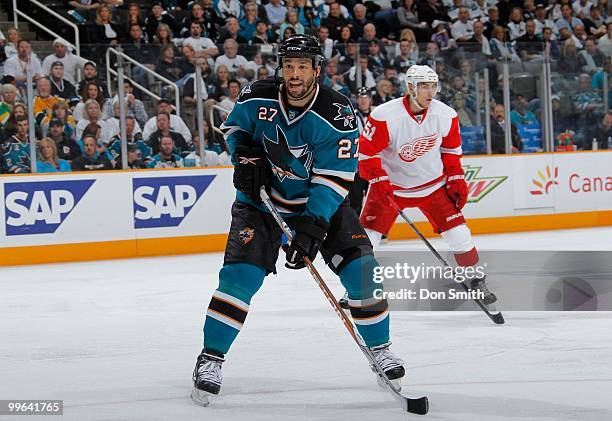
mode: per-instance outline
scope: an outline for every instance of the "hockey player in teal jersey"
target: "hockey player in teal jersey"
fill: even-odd
[[[192,399],[203,405],[208,404],[208,394],[218,394],[221,386],[221,369],[225,355],[240,331],[247,316],[251,299],[261,286],[266,275],[274,273],[281,243],[281,231],[259,199],[260,187],[265,186],[274,204],[295,232],[293,240],[286,248],[286,266],[292,269],[305,268],[303,257],[315,258],[319,250],[325,261],[338,276],[348,292],[351,315],[359,332],[390,379],[397,380],[404,375],[403,361],[389,351],[389,318],[387,301],[374,298],[374,291],[381,287],[370,278],[376,265],[371,244],[346,198],[357,168],[357,152],[358,130],[354,112],[348,98],[316,82],[324,59],[317,39],[306,35],[295,35],[285,40],[279,48],[276,78],[257,81],[243,89],[232,111],[222,126],[234,164],[234,184],[238,192],[232,208],[232,220],[222,269],[219,274],[219,285],[210,301],[204,326],[204,348],[198,358],[193,374]]]

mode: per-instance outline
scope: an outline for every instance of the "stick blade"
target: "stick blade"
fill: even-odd
[[[428,398],[424,396],[420,398],[406,398],[406,411],[413,414],[424,415],[428,413],[429,407]]]

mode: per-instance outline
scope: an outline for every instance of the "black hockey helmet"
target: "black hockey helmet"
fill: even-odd
[[[278,63],[278,67],[282,69],[282,58],[308,58],[312,60],[313,69],[323,64],[324,58],[320,45],[317,39],[313,36],[301,34],[297,34],[289,37],[280,44],[277,55]]]

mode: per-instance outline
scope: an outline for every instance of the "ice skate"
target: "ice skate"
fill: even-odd
[[[343,309],[345,310],[349,310],[348,297],[348,292],[345,292],[341,299],[338,302],[339,306]]]
[[[209,395],[217,395],[220,391],[222,379],[221,370],[221,366],[225,360],[221,357],[209,354],[203,351],[198,357],[193,374],[193,380],[194,386],[191,395],[194,402],[202,406],[209,406]]]
[[[493,292],[489,290],[485,280],[487,276],[482,276],[484,277],[472,279],[468,286],[473,290],[479,291],[484,294],[484,298],[480,301],[484,304],[488,306],[491,305],[497,301],[497,297]]]
[[[389,379],[398,390],[401,390],[400,380],[405,374],[405,370],[403,366],[404,361],[392,353],[389,349],[391,342],[387,342],[387,343],[370,348],[374,356],[377,363],[378,363]],[[383,380],[378,375],[377,380],[382,387],[384,384]]]

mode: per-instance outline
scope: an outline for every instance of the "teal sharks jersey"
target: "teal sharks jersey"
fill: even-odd
[[[318,85],[314,100],[304,109],[294,109],[287,105],[273,79],[266,79],[247,85],[242,91],[233,109],[222,126],[232,157],[237,144],[259,144],[264,149],[273,175],[270,196],[278,211],[290,215],[303,214],[328,221],[346,197],[357,168],[358,132],[356,118],[350,101],[343,95],[327,87]],[[238,191],[237,200],[255,205],[244,193]],[[260,209],[266,211],[261,204]]]

